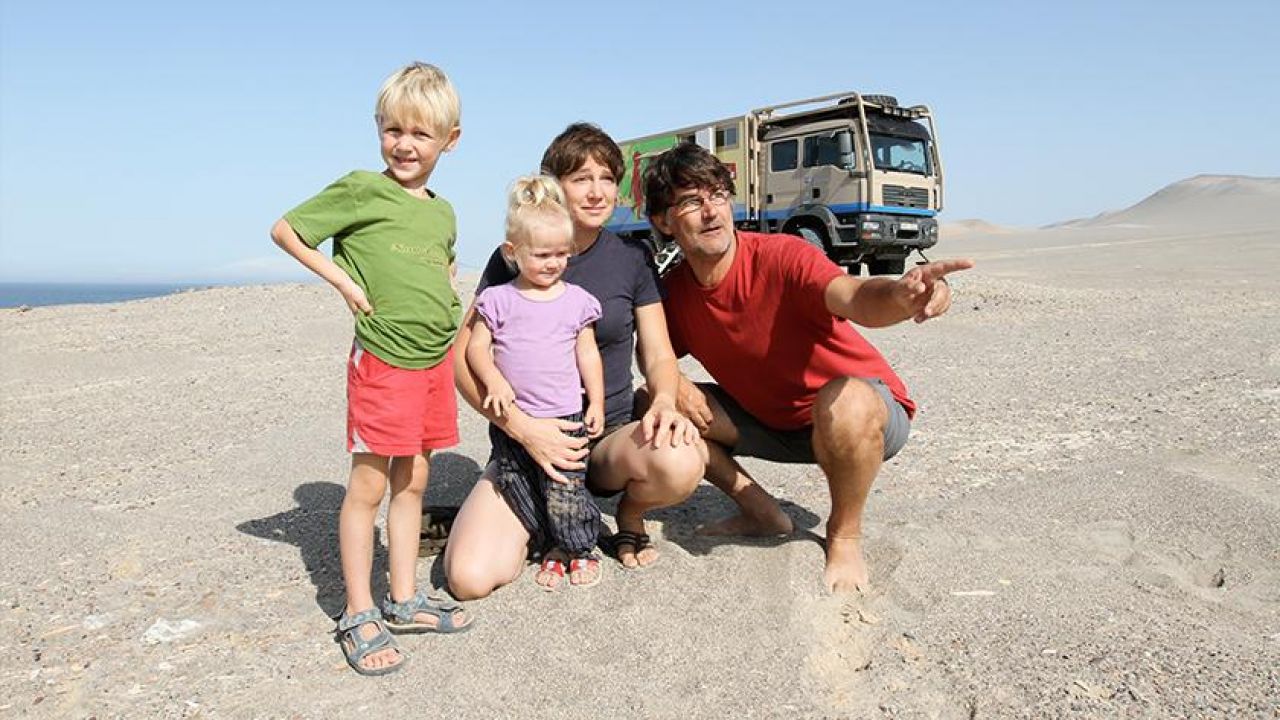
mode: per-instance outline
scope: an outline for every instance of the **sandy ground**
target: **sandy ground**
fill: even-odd
[[[871,333],[923,406],[907,448],[882,472],[867,513],[874,591],[866,597],[829,597],[819,589],[826,488],[815,468],[750,463],[761,480],[784,499],[801,532],[773,542],[698,539],[692,528],[727,513],[731,505],[706,484],[682,507],[657,513],[652,522],[664,558],[650,570],[629,573],[610,560],[600,587],[548,594],[523,581],[471,606],[479,624],[464,636],[407,638],[407,669],[385,679],[360,679],[346,667],[329,633],[342,599],[335,530],[345,477],[343,369],[350,325],[337,294],[319,285],[221,289],[108,306],[72,306],[0,313],[3,496],[0,535],[0,716],[15,717],[704,717],[1276,717],[1280,710],[1280,442],[1280,229],[1271,224],[1221,229],[1115,223],[974,235],[944,246],[946,255],[973,255],[980,269],[956,279],[957,305],[944,320]],[[462,412],[463,444],[434,458],[429,503],[459,503],[477,476],[488,445],[477,415]],[[438,559],[421,563],[421,581],[441,584]]]

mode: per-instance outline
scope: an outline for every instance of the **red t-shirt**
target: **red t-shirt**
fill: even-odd
[[[879,352],[846,321],[831,314],[824,301],[828,283],[845,273],[819,250],[795,236],[738,231],[736,253],[728,273],[715,287],[702,288],[686,264],[679,265],[666,278],[665,312],[676,355],[693,354],[731,397],[766,426],[781,430],[798,429],[812,424],[812,406],[817,393],[829,380],[843,376],[881,378],[911,417],[916,409],[904,385]]]

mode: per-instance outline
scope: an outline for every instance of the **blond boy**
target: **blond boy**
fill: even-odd
[[[352,456],[349,484],[339,517],[339,541],[347,603],[338,625],[338,639],[350,667],[362,675],[383,675],[398,670],[407,660],[390,633],[455,632],[469,628],[472,619],[458,604],[430,597],[416,588],[416,558],[430,453],[458,442],[450,347],[459,321],[460,305],[452,284],[456,227],[452,206],[426,186],[440,156],[454,148],[460,136],[458,96],[446,75],[434,66],[416,62],[389,76],[380,90],[375,113],[385,171],[353,171],[283,216],[270,231],[274,242],[340,292],[355,319],[355,337],[347,368],[347,447]],[[388,483],[390,488],[387,528],[391,594],[375,607],[371,587],[374,522]],[[330,237],[334,240],[332,261],[316,248]]]

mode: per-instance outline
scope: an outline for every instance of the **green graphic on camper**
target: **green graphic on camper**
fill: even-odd
[[[645,222],[643,188],[643,174],[650,159],[675,146],[680,141],[675,133],[623,143],[621,147],[625,168],[624,178],[619,190],[618,210],[613,217],[613,223],[629,224]]]

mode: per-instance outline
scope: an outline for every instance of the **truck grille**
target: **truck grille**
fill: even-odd
[[[929,191],[925,188],[908,188],[901,186],[885,184],[882,188],[884,205],[890,206],[920,208],[928,208],[929,202]]]

